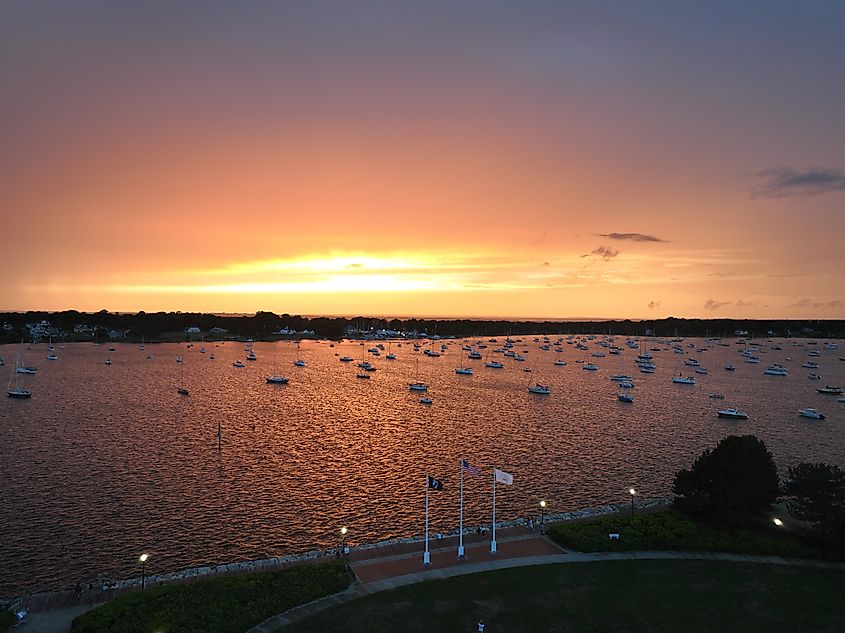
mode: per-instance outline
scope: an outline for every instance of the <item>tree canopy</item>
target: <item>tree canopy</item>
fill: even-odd
[[[828,534],[845,529],[845,472],[837,466],[823,463],[801,463],[788,469],[789,478],[784,482],[783,491],[787,498],[787,508],[791,515],[798,519],[812,522],[817,529]]]
[[[672,490],[676,496],[674,503],[677,509],[700,519],[735,526],[747,524],[765,514],[779,496],[779,481],[777,471],[772,455],[763,442],[753,435],[725,437],[714,449],[705,450],[695,461],[690,469],[683,469],[676,474]]]

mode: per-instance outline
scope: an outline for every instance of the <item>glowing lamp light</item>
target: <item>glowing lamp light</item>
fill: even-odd
[[[778,518],[774,518],[773,521],[774,525],[778,526],[779,527],[783,526],[783,522],[782,520]]]

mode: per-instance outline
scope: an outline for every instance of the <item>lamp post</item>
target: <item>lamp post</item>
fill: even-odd
[[[344,526],[340,528],[341,540],[341,551],[345,556],[346,554],[346,549],[345,538],[348,531],[348,527]]]
[[[145,564],[149,556],[148,554],[144,553],[140,555],[139,560],[142,566],[142,590],[145,589]]]
[[[629,488],[629,493],[631,497],[631,508],[630,510],[632,518],[634,515],[634,498],[636,494],[636,492],[634,488]]]
[[[541,522],[540,533],[543,534],[545,533],[544,525],[545,509],[547,504],[545,500],[541,500],[540,502],[541,512]]]
[[[778,518],[774,518],[773,521],[774,525],[778,527],[782,527],[783,526],[783,522],[782,520]]]

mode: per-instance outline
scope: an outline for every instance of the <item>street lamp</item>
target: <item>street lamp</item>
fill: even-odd
[[[782,520],[778,518],[774,518],[773,521],[774,525],[778,527],[782,527],[783,526],[783,522]]]
[[[634,515],[634,498],[636,494],[636,492],[634,488],[629,488],[629,491],[628,491],[631,496],[631,517],[635,516]]]
[[[541,524],[540,533],[543,534],[545,533],[544,526],[544,517],[545,509],[547,504],[545,500],[541,500],[540,502],[541,512]]]
[[[139,560],[142,566],[142,591],[145,587],[145,564],[149,556],[148,554],[144,553],[140,555]]]
[[[344,526],[340,528],[341,538],[341,551],[345,556],[346,552],[345,538],[348,531],[348,527]]]

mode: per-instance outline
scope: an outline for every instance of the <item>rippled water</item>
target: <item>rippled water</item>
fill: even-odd
[[[138,575],[137,555],[149,551],[148,573],[157,573],[197,565],[282,555],[336,545],[340,525],[348,525],[352,544],[422,533],[425,471],[445,481],[446,491],[432,494],[432,532],[454,529],[458,521],[458,458],[464,456],[483,471],[465,481],[465,524],[474,526],[490,520],[490,466],[496,465],[514,474],[513,487],[499,486],[497,506],[501,521],[538,512],[538,499],[547,499],[551,512],[625,500],[629,485],[645,496],[668,495],[674,473],[728,433],[753,433],[766,441],[781,469],[804,459],[843,465],[845,405],[814,391],[820,383],[845,385],[845,345],[834,351],[822,349],[817,371],[800,368],[805,350],[782,343],[782,351],[762,349],[760,365],[741,363],[737,345],[717,346],[697,355],[712,374],[696,376],[696,387],[670,383],[682,357],[669,351],[653,352],[659,370],[651,376],[636,372],[633,349],[595,360],[601,371],[583,371],[577,361],[589,356],[567,344],[562,354],[539,349],[530,337],[514,347],[528,358],[524,364],[503,358],[505,369],[488,369],[474,360],[475,376],[455,375],[462,353],[457,341],[438,359],[414,352],[411,343],[391,344],[399,359],[370,358],[378,368],[367,381],[356,378],[355,363],[339,363],[338,354],[362,359],[360,343],[303,342],[300,354],[308,366],[293,367],[297,347],[287,343],[255,343],[258,360],[239,370],[231,362],[245,357],[244,343],[207,344],[208,354],[176,345],[118,345],[115,352],[89,344],[69,344],[48,362],[46,344],[24,350],[24,362],[38,367],[37,375],[20,377],[35,395],[29,401],[0,400],[0,596],[71,585],[101,576],[115,578]],[[619,403],[610,375],[623,370],[635,379],[635,404]],[[429,383],[433,404],[426,407],[406,385],[417,378]],[[750,413],[748,421],[721,421],[715,411],[733,405]],[[798,407],[819,407],[828,417],[820,422],[797,417]],[[790,367],[789,377],[763,376],[762,369],[773,361]],[[526,385],[537,379],[552,386],[552,396],[529,395]],[[291,381],[283,387],[264,383],[275,364]],[[0,347],[6,377],[18,348]],[[183,370],[189,397],[175,393]],[[222,451],[216,451],[217,423],[222,427]],[[724,401],[708,399],[712,390],[727,394]],[[807,380],[810,370],[822,374],[822,381]],[[734,373],[721,369],[728,360],[738,367]],[[558,356],[570,364],[553,366]]]

